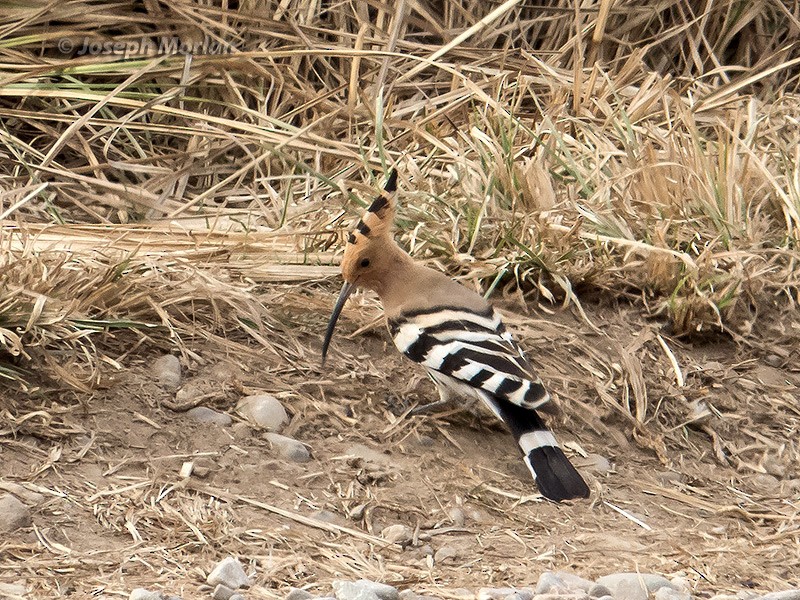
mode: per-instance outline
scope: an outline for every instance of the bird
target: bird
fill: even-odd
[[[497,309],[481,295],[440,272],[416,261],[396,243],[393,236],[398,173],[392,168],[382,191],[374,200],[348,236],[341,264],[344,282],[328,323],[322,347],[323,366],[341,312],[349,296],[359,287],[375,291],[381,302],[389,332],[397,349],[408,358],[424,366],[439,391],[440,401],[432,404],[446,403],[458,398],[482,402],[511,432],[542,496],[554,502],[589,497],[589,487],[565,454],[537,411],[546,409],[551,397],[520,347],[506,328]]]

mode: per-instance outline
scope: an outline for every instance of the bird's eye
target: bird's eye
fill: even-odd
[[[370,260],[369,258],[365,258],[360,261],[360,266],[363,268],[365,268],[369,266],[370,264]]]

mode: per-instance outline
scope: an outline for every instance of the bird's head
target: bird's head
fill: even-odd
[[[349,233],[341,265],[344,283],[328,324],[322,350],[322,359],[324,363],[327,352],[338,318],[348,297],[357,287],[361,287],[378,291],[382,282],[390,271],[394,245],[391,233],[396,211],[397,170],[392,169],[382,192],[371,204],[354,229]]]

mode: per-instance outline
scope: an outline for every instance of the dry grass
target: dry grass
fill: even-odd
[[[658,9],[603,1],[583,11],[558,2],[541,9],[510,1],[485,14],[478,3],[431,6],[401,1],[391,13],[382,6],[256,4],[228,10],[188,2],[136,12],[134,2],[12,5],[3,27],[1,80],[2,214],[7,228],[49,224],[131,225],[153,231],[148,243],[169,248],[173,238],[163,225],[177,220],[207,243],[207,229],[218,238],[274,230],[297,235],[290,256],[275,255],[275,264],[297,263],[297,253],[335,250],[339,218],[360,208],[350,191],[370,194],[373,170],[397,162],[407,191],[402,234],[416,256],[439,259],[453,273],[468,271],[490,287],[510,283],[575,302],[574,291],[597,289],[642,300],[650,311],[667,314],[677,334],[723,328],[746,336],[765,307],[797,301],[796,246],[800,223],[794,84],[798,70],[792,51],[798,16],[782,2],[717,3],[703,13],[693,2],[677,2]],[[86,42],[157,43],[165,36],[217,44],[225,53],[195,56],[80,54]],[[7,262],[20,251],[6,245]]]

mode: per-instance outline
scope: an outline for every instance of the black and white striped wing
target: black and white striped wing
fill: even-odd
[[[409,311],[389,321],[389,328],[395,344],[407,357],[429,368],[523,408],[536,409],[550,400],[549,395],[522,352],[502,323],[499,314],[492,307],[484,312],[475,312],[461,308],[439,306],[428,309]]]

